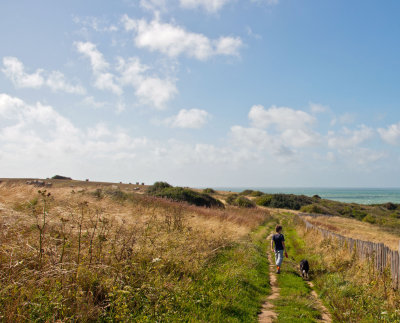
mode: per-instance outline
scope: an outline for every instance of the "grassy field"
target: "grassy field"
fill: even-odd
[[[334,241],[322,239],[321,235],[313,231],[306,232],[301,222],[293,215],[287,213],[282,215],[282,222],[286,225],[291,248],[291,256],[297,264],[302,258],[309,260],[311,268],[311,277],[322,299],[331,312],[335,322],[398,322],[400,318],[400,293],[391,288],[390,276],[388,272],[378,273],[372,264],[358,260],[354,255],[338,247]]]
[[[53,186],[46,190],[26,184],[24,179],[1,181],[0,187],[0,320],[7,322],[40,322],[63,321],[100,322],[153,322],[157,321],[190,322],[256,322],[261,305],[269,293],[267,250],[270,242],[265,240],[277,223],[283,224],[290,259],[285,259],[282,274],[277,278],[281,293],[274,303],[279,322],[315,322],[321,319],[321,310],[307,283],[299,275],[297,267],[300,260],[307,257],[312,267],[311,278],[335,322],[396,322],[400,320],[400,293],[391,289],[388,272],[381,274],[376,272],[371,264],[359,261],[356,257],[314,232],[305,232],[302,222],[293,214],[279,209],[238,207],[224,203],[226,207],[206,208],[147,195],[148,186],[125,184],[52,180]],[[310,221],[339,233],[373,241],[382,238],[395,244],[397,234],[380,225],[343,217],[312,217]],[[214,192],[209,189],[209,194],[223,202],[230,196],[229,192]]]
[[[25,180],[3,181],[0,185],[0,319],[8,322],[45,321],[136,321],[147,322],[162,321],[253,322],[257,320],[257,313],[269,290],[267,277],[268,268],[265,253],[265,223],[271,218],[266,210],[252,210],[230,207],[223,209],[204,208],[139,194],[128,184],[124,187],[99,183],[62,181],[45,190],[24,184]]]

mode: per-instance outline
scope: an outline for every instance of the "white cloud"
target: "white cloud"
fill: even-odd
[[[386,128],[380,128],[377,130],[383,140],[390,144],[395,145],[396,145],[400,144],[400,121],[399,123],[390,125]]]
[[[157,77],[145,75],[145,72],[149,70],[148,66],[142,64],[138,58],[134,57],[126,61],[120,57],[117,69],[120,73],[120,82],[124,85],[129,85],[133,87],[136,95],[141,103],[152,106],[158,109],[163,109],[168,101],[170,101],[178,92],[174,80],[168,79],[161,79]]]
[[[256,105],[251,108],[248,116],[253,127],[258,128],[270,128],[276,132],[275,137],[279,137],[279,141],[286,146],[297,147],[304,147],[316,145],[320,143],[320,135],[312,130],[312,126],[316,121],[315,117],[301,110],[296,110],[286,107],[280,107],[272,106],[268,109],[266,109],[261,105]]]
[[[82,54],[90,60],[93,73],[95,78],[94,85],[97,88],[101,90],[108,90],[112,92],[117,95],[121,95],[123,92],[122,88],[115,82],[115,77],[112,73],[108,72],[109,67],[109,63],[105,60],[103,54],[97,49],[96,45],[90,42],[74,42],[78,52]]]
[[[55,92],[60,91],[73,94],[80,94],[82,95],[86,93],[86,91],[82,86],[78,85],[72,85],[67,82],[65,78],[64,74],[58,71],[53,71],[48,77],[46,81],[46,85],[53,91]]]
[[[218,11],[226,4],[232,0],[180,0],[180,5],[185,8],[189,9],[193,9],[201,7],[207,11],[210,12],[214,13]]]
[[[59,71],[53,71],[49,73],[42,69],[37,69],[35,73],[30,74],[26,73],[24,65],[17,57],[3,57],[3,67],[2,72],[11,80],[16,87],[23,88],[33,88],[38,89],[45,85],[55,92],[64,92],[74,94],[85,94],[86,90],[80,85],[73,85],[67,82],[63,73]]]
[[[83,54],[84,55],[89,58],[93,70],[97,73],[103,72],[109,68],[109,65],[104,58],[103,54],[97,49],[96,45],[90,42],[76,42],[74,43],[79,53]]]
[[[158,10],[166,10],[167,6],[166,0],[140,0],[140,3],[141,7],[145,8],[145,9],[153,11]]]
[[[316,118],[305,112],[300,110],[296,110],[286,107],[282,107],[272,106],[268,109],[266,109],[261,105],[254,105],[250,110],[249,114],[249,118],[253,126],[259,128],[266,128],[270,126],[275,126],[278,130],[295,129],[306,129],[316,121]]]
[[[242,40],[238,37],[221,37],[216,40],[211,40],[202,34],[190,32],[181,27],[174,24],[163,23],[157,18],[149,22],[143,19],[137,20],[131,19],[125,14],[122,19],[126,30],[133,30],[136,34],[134,38],[135,45],[140,48],[146,48],[152,51],[158,51],[170,57],[176,57],[181,55],[185,55],[191,57],[201,60],[206,60],[215,55],[231,55],[235,56],[239,55],[239,50],[242,45]]]
[[[355,148],[367,140],[372,138],[375,133],[373,129],[364,125],[360,125],[358,129],[352,130],[347,128],[343,128],[340,134],[336,134],[336,133],[332,131],[328,132],[328,146],[332,148],[341,149]]]
[[[85,28],[89,27],[97,32],[114,32],[118,31],[118,27],[112,24],[109,24],[107,20],[96,17],[89,16],[87,17],[82,17],[74,16],[73,19],[74,23],[82,25]]]
[[[174,128],[187,128],[198,129],[203,127],[206,123],[210,116],[208,112],[204,110],[197,109],[193,109],[187,110],[182,108],[177,115],[168,118],[164,120],[164,123]]]
[[[30,74],[26,73],[23,63],[15,57],[3,57],[3,66],[2,71],[13,83],[16,87],[25,88],[23,87],[34,88],[39,88],[43,85],[44,81],[43,75],[43,69],[37,69],[34,73]]]

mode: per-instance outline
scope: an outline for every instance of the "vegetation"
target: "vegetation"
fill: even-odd
[[[380,273],[375,270],[372,262],[363,261],[347,251],[331,240],[324,240],[320,234],[314,231],[305,232],[303,225],[292,216],[286,214],[284,221],[285,235],[290,256],[296,264],[302,259],[308,259],[311,268],[310,275],[325,304],[329,307],[335,321],[342,322],[398,322],[400,318],[400,313],[398,309],[400,305],[400,293],[390,288],[390,276],[389,272]]]
[[[177,187],[173,187],[167,183],[163,182],[157,182],[147,190],[148,194],[158,197],[166,198],[170,199],[174,201],[185,202],[198,206],[225,208],[222,202],[205,193],[200,193],[187,188]]]
[[[72,180],[72,178],[59,175],[56,175],[51,178],[52,179],[67,180]]]
[[[0,202],[2,206],[0,225],[2,229],[0,256],[0,320],[10,322],[45,321],[138,321],[142,322],[169,321],[239,322],[256,320],[258,310],[269,289],[266,279],[268,269],[265,254],[265,227],[258,227],[270,218],[264,210],[251,210],[232,208],[228,210],[203,208],[148,196],[120,191],[115,197],[104,187],[101,200],[89,190],[82,190],[72,193],[69,187],[53,189],[52,194],[42,191],[38,194],[33,192],[31,186],[1,185],[0,190]],[[16,202],[22,207],[18,213],[12,209]]]
[[[263,192],[256,190],[257,191],[253,190],[245,190],[238,194],[240,194],[240,195],[256,197],[261,196],[264,194]]]
[[[226,198],[226,202],[230,205],[246,208],[255,208],[256,206],[254,202],[245,197],[238,194],[229,194]]]
[[[303,195],[285,194],[264,194],[256,199],[256,204],[262,206],[270,207],[275,208],[282,208],[287,209],[298,210],[302,207],[313,203],[313,199],[309,197]]]
[[[214,189],[210,188],[205,188],[207,189],[203,189],[203,193],[210,194],[215,194],[216,192]]]

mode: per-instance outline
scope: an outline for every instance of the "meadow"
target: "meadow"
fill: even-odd
[[[377,272],[371,264],[314,231],[307,231],[298,216],[303,212],[276,208],[289,200],[289,205],[297,206],[305,200],[301,197],[277,197],[273,203],[275,207],[256,205],[257,199],[272,200],[257,192],[234,194],[209,189],[199,190],[172,187],[166,183],[158,183],[154,186],[60,180],[49,180],[51,187],[38,187],[26,184],[24,179],[3,179],[0,185],[0,321],[8,322],[257,322],[263,304],[271,292],[268,255],[269,251],[269,237],[278,223],[283,224],[289,253],[277,282],[280,289],[279,297],[272,302],[278,322],[319,322],[324,314],[310,286],[299,276],[298,262],[307,257],[311,266],[311,278],[320,297],[335,322],[397,322],[400,318],[400,291],[392,289],[389,271]],[[383,225],[341,215],[332,217],[321,216],[305,217],[316,225],[346,235],[378,242],[382,239],[395,246],[399,238],[396,230]],[[387,216],[384,206],[372,206],[368,211],[378,208]],[[323,202],[314,197],[312,205]]]
[[[146,188],[133,185],[109,185],[88,182],[53,181],[53,187],[45,189],[27,185],[22,181],[3,180],[0,186],[0,319],[7,322],[94,321],[112,322],[117,321],[219,321],[254,321],[263,298],[268,292],[268,282],[264,279],[267,266],[262,244],[265,233],[260,226],[268,220],[270,212],[263,210],[251,210],[236,208],[205,208],[143,194]]]

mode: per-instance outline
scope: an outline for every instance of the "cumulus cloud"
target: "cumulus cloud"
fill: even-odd
[[[82,86],[69,84],[66,80],[64,74],[58,71],[53,71],[48,77],[46,81],[46,85],[52,90],[55,92],[60,91],[73,94],[80,94],[82,95],[86,93],[86,91]]]
[[[96,45],[90,42],[75,42],[75,46],[78,52],[87,57],[90,61],[93,73],[95,78],[94,85],[97,88],[101,90],[108,90],[112,92],[117,95],[121,95],[123,92],[122,88],[115,82],[115,77],[112,73],[108,72],[109,67],[109,63],[105,60],[103,54],[98,50]]]
[[[226,55],[235,56],[239,55],[239,50],[242,46],[242,40],[238,37],[233,37],[225,36],[218,39],[212,40],[200,33],[194,33],[186,30],[182,27],[171,23],[165,23],[161,22],[156,18],[149,22],[144,19],[135,20],[130,18],[124,14],[122,21],[126,30],[135,32],[134,41],[135,45],[140,48],[146,48],[152,51],[158,51],[170,57],[176,57],[183,55],[201,60],[206,60],[215,55]]]
[[[275,132],[281,142],[286,146],[299,147],[304,147],[316,145],[320,142],[319,134],[312,130],[312,126],[316,121],[315,117],[301,110],[296,110],[286,107],[271,106],[269,109],[265,109],[262,105],[255,105],[250,110],[248,115],[252,126],[256,128],[265,128]]]
[[[149,67],[141,63],[139,59],[135,57],[125,60],[120,57],[117,69],[120,73],[120,82],[124,85],[129,85],[133,87],[136,95],[141,103],[153,106],[158,109],[163,109],[168,101],[169,101],[176,95],[178,91],[175,84],[175,80],[169,79],[164,79],[154,76],[146,75],[145,72],[149,70]]]
[[[399,123],[390,125],[386,128],[380,128],[379,127],[378,132],[382,139],[388,143],[393,145],[397,145],[400,144],[400,121]]]
[[[30,73],[25,72],[25,66],[17,57],[3,57],[3,66],[2,71],[12,82],[17,88],[31,88],[38,89],[44,86],[48,86],[53,92],[64,92],[74,94],[85,94],[86,92],[82,86],[78,85],[73,85],[68,82],[65,77],[64,74],[59,71],[53,71],[49,73],[42,69],[37,69],[34,73]]]
[[[175,128],[187,128],[198,129],[203,127],[206,123],[210,116],[208,112],[204,110],[197,109],[193,109],[187,110],[182,108],[177,115],[168,118],[164,120],[164,123],[169,126]]]
[[[286,107],[278,107],[273,105],[269,109],[265,109],[262,105],[254,105],[250,110],[249,114],[249,118],[251,122],[254,127],[262,128],[266,128],[270,126],[275,126],[278,130],[295,129],[306,129],[316,121],[316,118],[305,112],[300,110],[296,110]]]
[[[340,133],[336,133],[333,131],[328,132],[328,146],[332,148],[340,149],[344,149],[355,148],[366,141],[372,138],[375,133],[373,129],[364,125],[360,125],[357,129],[354,130],[346,128],[343,128]]]
[[[3,57],[3,66],[2,71],[13,83],[17,87],[39,88],[43,85],[44,81],[43,75],[43,70],[41,69],[36,70],[35,72],[30,74],[25,72],[24,64],[15,57]]]

